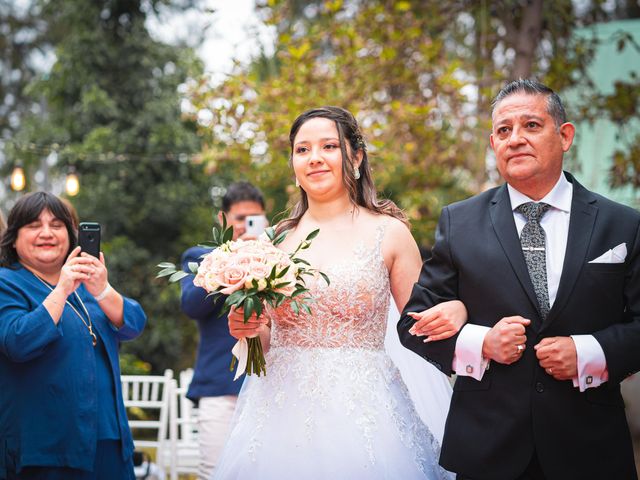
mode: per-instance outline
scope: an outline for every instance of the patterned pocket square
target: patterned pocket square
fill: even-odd
[[[589,263],[609,263],[613,264],[618,263],[624,263],[627,253],[626,243],[621,243],[621,244],[609,250],[602,255],[588,262]]]

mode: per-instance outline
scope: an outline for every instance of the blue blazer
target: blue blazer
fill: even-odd
[[[42,303],[51,291],[30,272],[17,263],[11,268],[0,268],[0,479],[4,479],[9,471],[19,471],[24,466],[52,466],[92,470],[96,452],[98,407],[96,368],[96,355],[87,328],[67,305],[57,326]],[[89,312],[95,330],[106,349],[116,400],[116,408],[111,414],[115,416],[119,429],[123,460],[128,459],[133,452],[133,443],[122,398],[118,354],[119,342],[136,338],[145,326],[146,316],[138,303],[124,297],[124,326],[115,330],[91,294],[82,285],[76,290]]]
[[[231,350],[237,341],[229,334],[227,314],[221,313],[223,298],[218,298],[215,302],[211,297],[207,298],[207,293],[204,289],[193,285],[193,276],[181,280],[182,293],[181,298],[181,309],[188,316],[197,321],[200,337],[193,379],[188,390],[187,397],[197,402],[198,398],[238,394],[242,385],[244,376],[233,382],[234,373],[229,370],[232,357]],[[188,266],[190,262],[200,263],[202,256],[212,250],[199,247],[192,247],[185,252],[182,257],[182,266],[184,271],[190,272]]]

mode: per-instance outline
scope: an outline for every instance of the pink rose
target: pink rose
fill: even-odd
[[[245,282],[248,275],[248,272],[246,268],[240,265],[231,264],[217,275],[217,281],[220,286],[225,287],[220,290],[221,294],[229,295],[242,288],[243,288]]]

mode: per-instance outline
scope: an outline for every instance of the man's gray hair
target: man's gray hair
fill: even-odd
[[[530,95],[542,95],[547,97],[547,111],[554,120],[557,129],[563,124],[567,122],[566,113],[560,98],[552,89],[541,83],[532,79],[519,79],[506,84],[496,96],[492,102],[492,116],[498,103],[507,97],[514,94],[523,93]]]

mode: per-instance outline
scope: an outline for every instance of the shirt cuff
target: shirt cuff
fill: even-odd
[[[576,348],[578,377],[572,379],[574,387],[578,387],[582,393],[589,388],[594,388],[599,386],[608,380],[608,372],[605,355],[601,346],[595,338],[591,335],[571,335]]]
[[[469,376],[479,381],[481,380],[485,371],[489,365],[489,360],[482,357],[482,348],[485,337],[490,328],[482,326],[470,324],[466,324],[461,330],[456,342],[452,367],[458,376]]]

